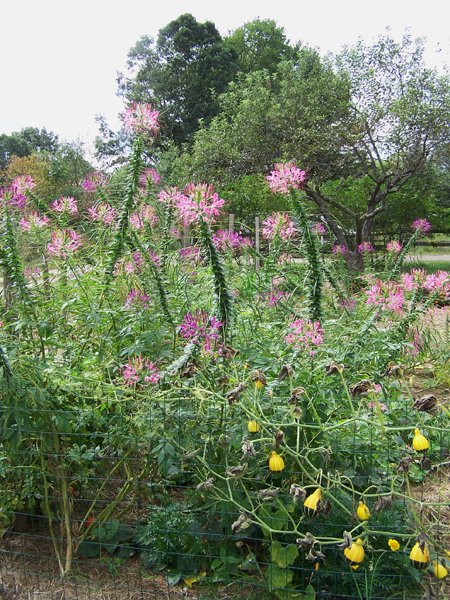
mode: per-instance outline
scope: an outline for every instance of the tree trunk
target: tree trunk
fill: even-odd
[[[345,256],[346,263],[349,271],[354,273],[362,271],[364,267],[363,257],[362,253],[361,253],[356,250],[355,251],[347,250],[344,256]]]

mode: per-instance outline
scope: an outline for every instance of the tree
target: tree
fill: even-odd
[[[38,152],[42,151],[53,152],[58,148],[58,136],[52,132],[48,132],[45,128],[40,130],[38,128],[28,127],[18,132],[14,132],[8,135],[4,134],[0,135],[0,168],[5,168],[10,160],[12,156],[23,157],[31,155],[34,152]]]
[[[160,30],[156,43],[148,36],[142,37],[128,54],[128,66],[131,72],[131,77],[119,76],[119,89],[128,101],[151,102],[161,110],[162,132],[163,137],[173,140],[178,146],[191,140],[194,132],[198,130],[201,121],[208,123],[218,110],[216,96],[224,91],[237,69],[236,58],[233,50],[226,48],[219,33],[214,24],[210,22],[200,23],[190,14],[184,14]]]
[[[291,60],[295,61],[299,47],[290,45],[283,28],[277,26],[275,20],[264,20],[256,19],[237,29],[223,41],[225,46],[234,52],[237,57],[238,68],[240,72],[246,74],[264,69],[271,73],[275,72],[279,63],[286,60]]]
[[[269,171],[274,161],[295,159],[309,174],[304,193],[326,220],[338,243],[347,246],[349,264],[360,267],[363,259],[357,251],[358,245],[369,239],[376,220],[400,197],[398,193],[412,178],[421,174],[439,150],[448,146],[450,134],[449,78],[425,66],[423,61],[424,43],[405,35],[399,43],[386,34],[370,47],[361,42],[352,48],[347,48],[331,63],[310,50],[301,49],[297,64],[281,62],[274,76],[263,71],[251,74],[231,86],[229,91],[220,98],[222,112],[210,125],[196,134],[190,161],[197,179],[209,178],[221,181],[246,174]]]

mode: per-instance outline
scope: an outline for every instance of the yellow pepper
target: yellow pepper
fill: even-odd
[[[255,420],[250,420],[252,421],[248,421],[247,428],[249,433],[255,433],[259,431],[260,430],[260,426],[259,425]]]

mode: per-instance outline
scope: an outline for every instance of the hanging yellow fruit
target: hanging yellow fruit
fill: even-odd
[[[273,472],[278,472],[282,471],[285,467],[285,464],[283,459],[276,451],[272,451],[269,460],[269,469]]]
[[[258,379],[255,382],[255,389],[258,390],[262,389],[264,386],[264,382],[262,380]]]
[[[444,579],[448,576],[448,571],[444,565],[437,561],[436,560],[433,564],[434,568],[433,567],[433,572],[436,578],[440,579]]]
[[[319,503],[322,497],[322,492],[321,488],[317,488],[313,493],[306,497],[304,501],[304,505],[307,510],[308,514],[312,515],[316,512]]]
[[[350,561],[352,567],[358,566],[364,559],[365,554],[363,546],[363,540],[359,538],[354,542],[353,542],[349,548],[344,548],[344,554],[346,558]]]
[[[255,433],[259,431],[260,430],[260,426],[259,425],[255,420],[250,420],[252,421],[248,421],[247,428],[249,433]]]
[[[412,443],[413,447],[414,450],[419,452],[424,451],[428,449],[430,445],[428,439],[421,433],[419,429],[416,428],[414,431],[414,435]]]
[[[409,558],[413,565],[414,566],[419,569],[424,569],[428,564],[430,559],[429,555],[428,546],[426,542],[420,542],[418,540],[411,550]]]
[[[362,521],[368,520],[371,514],[369,509],[367,505],[362,501],[359,501],[358,507],[356,513],[359,520]]]

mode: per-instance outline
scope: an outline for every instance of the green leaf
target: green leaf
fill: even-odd
[[[284,588],[291,583],[293,578],[293,574],[292,570],[288,569],[283,569],[274,564],[270,564],[267,570],[267,577],[269,590],[272,591],[277,588]]]
[[[294,563],[299,554],[297,546],[293,544],[287,546],[283,546],[280,542],[274,541],[271,546],[271,557],[273,562],[279,567],[284,569]]]

